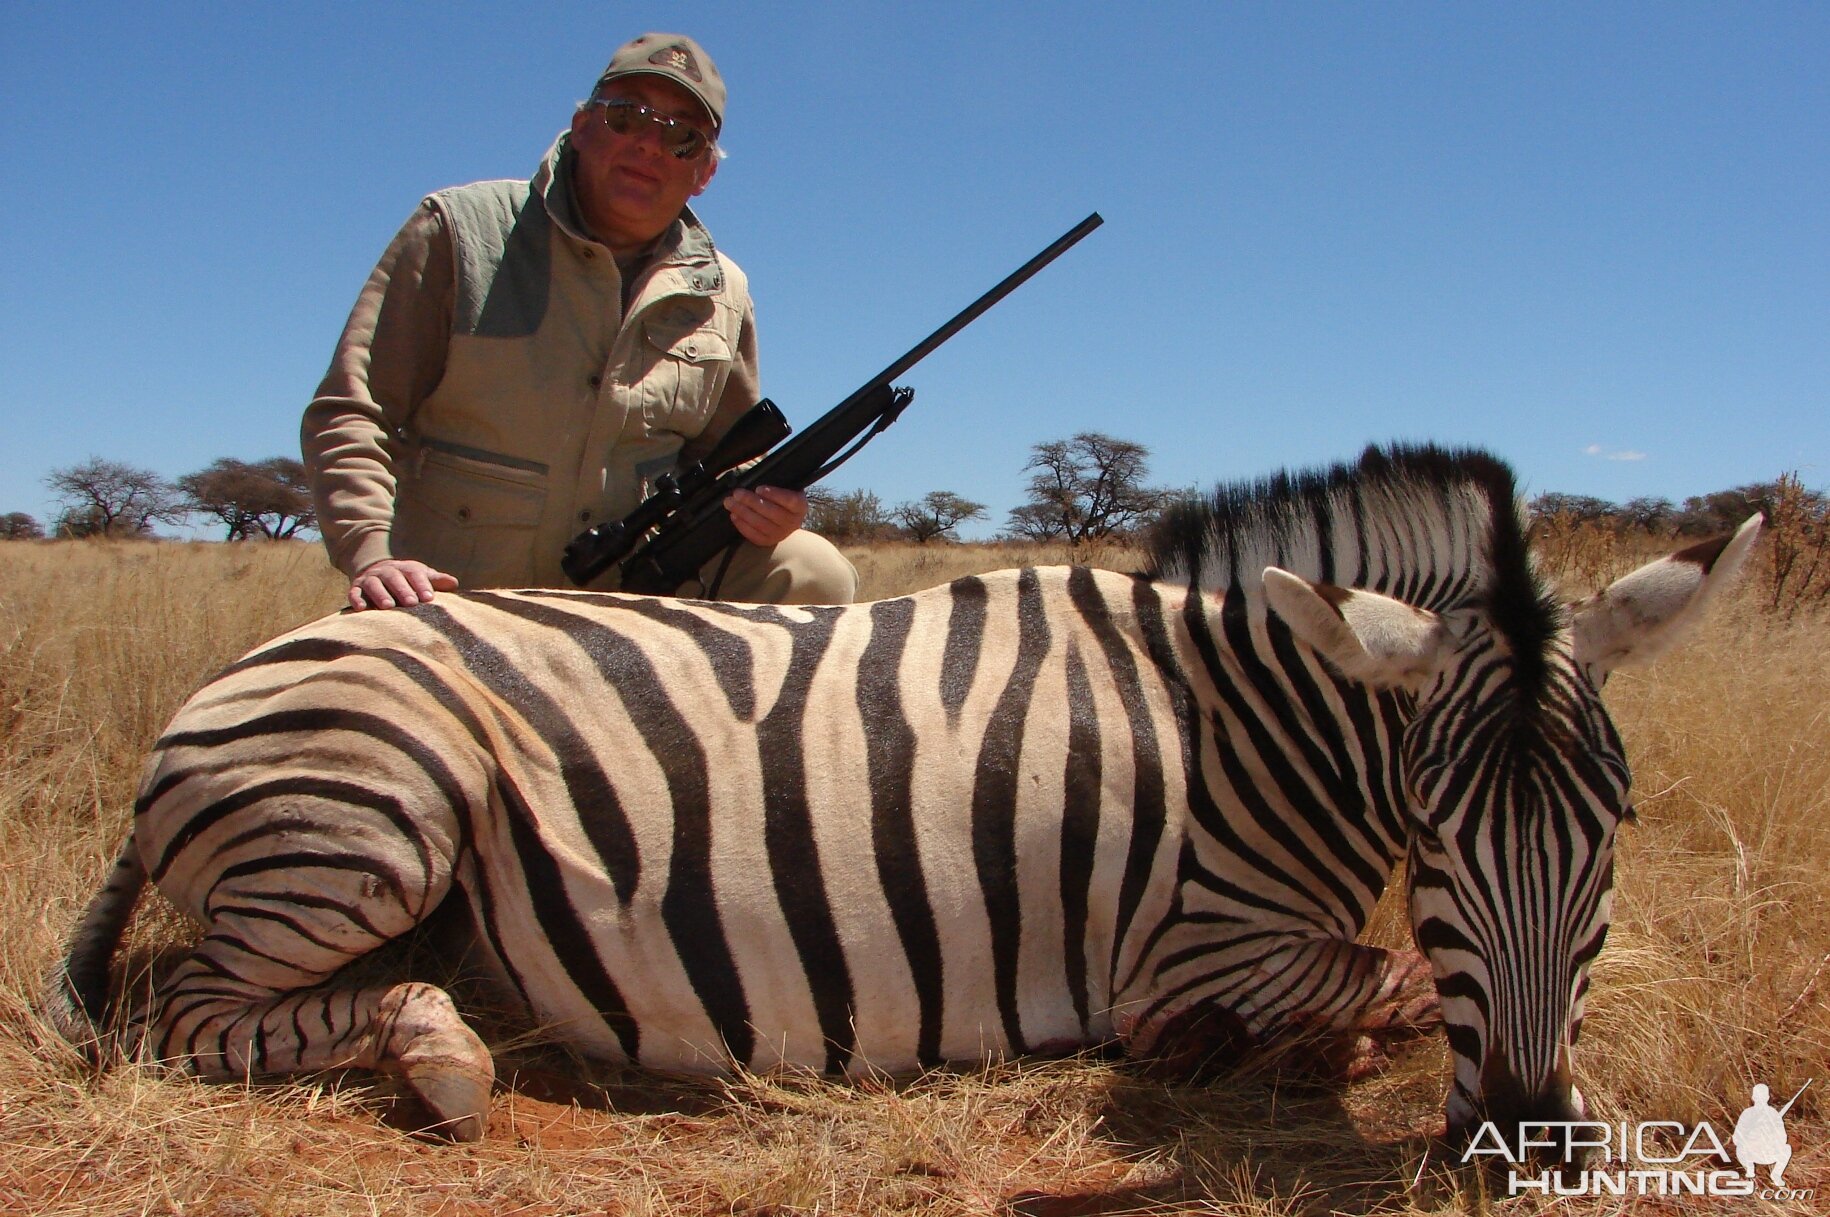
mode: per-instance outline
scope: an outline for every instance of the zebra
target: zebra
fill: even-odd
[[[424,921],[455,890],[469,911],[477,950],[542,1027],[587,1054],[667,1072],[802,1069],[857,1076],[1116,1042],[1131,1056],[1190,1073],[1272,1045],[1444,1027],[1454,1066],[1444,1110],[1449,1133],[1465,1138],[1478,1120],[1544,1122],[1583,1111],[1570,1069],[1593,961],[1607,932],[1616,829],[1629,810],[1627,762],[1598,692],[1612,668],[1662,651],[1737,574],[1761,523],[1652,562],[1571,608],[1534,566],[1511,469],[1485,452],[1415,445],[1369,448],[1360,461],[1223,488],[1168,510],[1142,573],[1024,567],[853,607],[761,606],[552,590],[451,593],[414,609],[332,615],[256,648],[198,691],[155,744],[116,869],[74,931],[48,1005],[65,1036],[220,1080],[354,1067],[390,1074],[427,1108],[430,1133],[464,1141],[483,1135],[493,1074],[492,1056],[443,990],[420,981],[339,986],[339,968]],[[114,1017],[109,960],[148,880],[203,928],[199,942],[125,1018]],[[1417,950],[1387,950],[1355,941],[1401,860]]]

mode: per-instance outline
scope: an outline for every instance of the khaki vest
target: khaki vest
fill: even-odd
[[[567,540],[591,524],[624,515],[642,500],[653,477],[673,467],[683,443],[701,433],[725,389],[749,304],[746,280],[688,211],[667,237],[623,317],[621,278],[607,248],[579,235],[557,145],[532,182],[483,182],[433,194],[426,203],[440,211],[452,235],[456,259],[455,309],[444,376],[404,426],[391,549],[456,575],[462,587],[569,586],[557,564]]]

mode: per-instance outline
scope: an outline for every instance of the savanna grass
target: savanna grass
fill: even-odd
[[[696,1081],[660,1079],[583,1063],[483,1017],[506,1079],[483,1144],[435,1148],[392,1131],[380,1121],[386,1096],[360,1077],[212,1086],[137,1068],[94,1072],[33,1013],[41,978],[124,835],[145,749],[182,700],[217,669],[261,640],[340,606],[342,586],[313,546],[295,545],[0,543],[0,997],[0,1212],[60,1214],[487,1214],[642,1213],[1062,1214],[1167,1211],[1236,1214],[1679,1211],[1675,1202],[1500,1200],[1435,1142],[1448,1058],[1439,1041],[1421,1041],[1381,1075],[1343,1090],[1297,1084],[1260,1065],[1202,1087],[1174,1084],[1098,1056],[846,1084],[795,1076]],[[1787,1178],[1820,1198],[1775,1206],[1724,1200],[1720,1212],[1814,1212],[1830,1198],[1830,881],[1830,724],[1825,723],[1830,624],[1806,608],[1787,618],[1763,610],[1759,573],[1686,647],[1646,672],[1616,674],[1607,695],[1635,762],[1640,819],[1622,834],[1614,933],[1598,965],[1577,1071],[1594,1110],[1605,1119],[1708,1120],[1726,1131],[1756,1080],[1784,1091],[1817,1077],[1787,1117],[1796,1156]],[[853,551],[869,596],[893,594],[976,571],[1074,556],[1014,546],[898,546]],[[192,932],[154,900],[146,901],[127,954],[144,964]],[[1407,936],[1401,904],[1388,897],[1368,936],[1395,945]],[[1592,549],[1569,569],[1571,587],[1622,564]],[[1125,570],[1136,556],[1115,550],[1080,557]],[[374,966],[413,970],[423,957],[407,949]]]

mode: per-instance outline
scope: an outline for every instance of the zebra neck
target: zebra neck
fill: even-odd
[[[1164,573],[1193,582],[1203,590],[1262,602],[1264,568],[1275,565],[1312,581],[1379,591],[1423,608],[1439,610],[1464,604],[1490,584],[1492,573],[1488,541],[1492,525],[1488,499],[1473,485],[1428,493],[1418,487],[1345,487],[1312,499],[1249,506],[1231,516],[1214,517],[1203,531],[1201,547],[1185,550],[1179,570],[1172,566]]]

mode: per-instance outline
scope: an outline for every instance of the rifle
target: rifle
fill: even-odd
[[[777,406],[765,397],[740,419],[703,460],[655,480],[653,493],[622,520],[598,525],[577,535],[566,547],[560,566],[574,584],[583,587],[620,562],[622,590],[647,594],[668,594],[693,577],[721,551],[733,551],[741,539],[722,504],[732,491],[770,485],[801,491],[826,476],[893,423],[913,399],[913,390],[890,383],[1101,224],[1103,219],[1094,212],[858,389],[789,442],[775,447],[793,431]],[[715,596],[718,578],[705,593]]]

